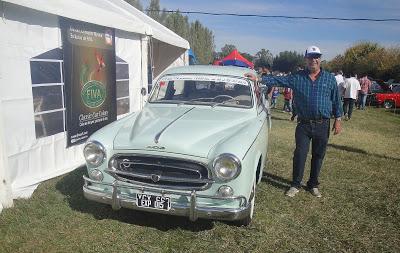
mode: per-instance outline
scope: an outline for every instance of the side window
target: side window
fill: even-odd
[[[30,59],[31,79],[32,87],[34,118],[36,138],[39,138],[53,135],[65,131],[65,112],[64,91],[63,62],[62,49],[57,48],[39,55]]]

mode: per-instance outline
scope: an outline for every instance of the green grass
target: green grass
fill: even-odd
[[[84,168],[79,168],[68,174],[42,183],[29,200],[17,200],[14,208],[4,210],[0,215],[0,252],[400,252],[400,115],[381,109],[369,108],[365,111],[355,111],[351,121],[343,123],[343,131],[341,135],[331,136],[320,179],[323,198],[319,200],[303,190],[293,199],[285,197],[284,193],[291,179],[292,154],[294,147],[294,129],[296,124],[289,121],[289,115],[273,109],[273,129],[270,136],[268,167],[261,183],[257,188],[255,219],[249,227],[236,227],[226,222],[202,220],[192,223],[187,218],[152,214],[128,210],[113,211],[109,206],[87,201],[82,194],[82,176],[85,172]],[[309,166],[308,160],[305,182],[308,178]]]

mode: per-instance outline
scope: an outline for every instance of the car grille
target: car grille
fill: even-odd
[[[130,156],[122,155],[114,156],[114,157],[117,170],[113,172],[116,176],[132,183],[138,183],[169,188],[175,188],[191,190],[197,190],[202,189],[211,183],[209,171],[205,165],[191,161],[165,157],[143,156],[134,155]]]

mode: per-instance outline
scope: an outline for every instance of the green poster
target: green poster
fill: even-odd
[[[115,31],[114,29],[65,18],[60,18],[60,25],[62,33],[64,61],[65,97],[66,107],[66,126],[68,139],[67,146],[79,144],[85,141],[92,133],[111,122],[116,120],[116,84],[115,41]]]

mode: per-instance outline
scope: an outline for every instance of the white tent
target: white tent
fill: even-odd
[[[119,86],[124,93],[117,96],[118,118],[141,109],[146,99],[140,92],[143,87],[147,88],[148,82],[147,76],[148,48],[152,47],[153,65],[156,76],[170,66],[187,64],[186,50],[189,46],[188,42],[163,26],[121,0],[70,0],[66,1],[42,0],[2,0],[0,4],[0,14],[2,18],[0,25],[0,183],[0,208],[11,206],[13,199],[30,196],[40,182],[73,170],[85,162],[82,156],[82,145],[66,148],[65,115],[63,72],[62,45],[61,33],[58,20],[60,16],[108,27],[115,28],[115,44],[117,60],[117,95]],[[49,67],[56,75],[49,75],[45,81],[36,80],[32,75],[33,68],[46,72]],[[43,98],[49,100],[49,103],[43,103]],[[51,94],[48,98],[43,94]]]

